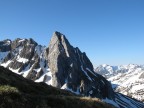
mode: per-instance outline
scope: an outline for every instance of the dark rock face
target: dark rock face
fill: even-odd
[[[4,52],[12,50],[11,49],[11,40],[7,39],[8,40],[0,41],[0,52]]]
[[[114,98],[114,94],[112,89],[111,86],[107,80],[101,76],[97,74],[93,71],[93,67],[92,64],[88,58],[85,53],[83,53],[77,48],[75,48],[72,46],[70,44],[63,34],[59,33],[60,32],[55,32],[50,42],[48,52],[49,52],[48,57],[48,64],[52,73],[53,77],[52,81],[52,85],[59,88],[66,84],[69,89],[71,89],[76,92],[76,91],[80,91],[80,93],[85,95],[94,97],[95,96],[101,98],[107,98],[105,97],[112,99]]]

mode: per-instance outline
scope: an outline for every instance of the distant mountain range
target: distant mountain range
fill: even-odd
[[[103,75],[108,80],[112,83],[113,87],[113,89],[117,92],[119,92],[123,94],[127,95],[131,97],[139,100],[144,102],[144,65],[139,65],[133,64],[117,66],[112,66],[105,64],[99,66],[95,69],[95,73],[96,72],[99,74]]]
[[[95,72],[92,64],[86,55],[86,53],[82,53],[77,47],[75,48],[73,47],[62,33],[58,32],[54,32],[54,33],[51,39],[48,47],[46,47],[39,45],[32,39],[19,39],[19,38],[13,41],[7,39],[3,41],[0,41],[0,65],[10,70],[15,73],[19,74],[28,79],[32,80],[36,82],[44,82],[49,85],[51,85],[55,87],[67,90],[80,95],[91,97],[96,97],[104,101],[113,105],[118,108],[143,108],[144,104],[141,102],[121,94],[121,93],[114,92],[110,82],[106,80],[103,76],[100,75]]]

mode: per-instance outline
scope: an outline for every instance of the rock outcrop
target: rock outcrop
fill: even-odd
[[[140,102],[133,99],[120,94],[114,92],[109,81],[108,81],[102,76],[94,72],[93,66],[86,54],[81,52],[78,47],[73,47],[62,33],[58,32],[54,32],[54,33],[47,48],[37,44],[33,39],[19,39],[19,38],[13,41],[9,40],[1,41],[0,44],[0,65],[3,66],[16,73],[19,74],[28,79],[30,79],[36,82],[44,82],[49,85],[51,85],[55,87],[67,90],[80,95],[92,97],[96,97],[108,103],[112,104],[118,108],[132,108],[133,106],[136,108],[141,108],[141,106],[144,106],[143,103]]]
[[[111,84],[107,81],[101,76],[97,74],[93,71],[93,66],[89,59],[88,58],[85,53],[83,53],[78,49],[80,48],[75,48],[72,46],[70,44],[64,35],[58,32],[55,32],[53,35],[49,44],[48,51],[49,52],[48,57],[48,64],[52,73],[53,78],[52,79],[52,85],[59,88],[63,88],[70,89],[75,92],[79,92],[87,96],[97,97],[102,98],[107,98],[105,97],[112,99],[114,98],[114,94],[112,88],[111,89]]]
[[[36,80],[40,78],[43,74],[44,73],[46,73],[46,71],[48,68],[47,64],[47,60],[45,59],[46,53],[46,48],[42,46],[37,44],[33,39],[21,39],[19,38],[13,41],[9,40],[1,41],[0,47],[0,51],[3,53],[5,53],[5,56],[2,56],[1,54],[1,65],[8,68],[14,72],[22,75],[27,78],[32,80]],[[5,49],[7,50],[4,50]]]

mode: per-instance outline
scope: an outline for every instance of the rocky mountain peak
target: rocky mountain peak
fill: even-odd
[[[37,46],[38,45],[32,38],[28,39],[24,39],[18,38],[12,41],[10,40],[6,43],[10,43],[6,46],[9,46],[9,51],[17,48],[20,47],[27,46],[25,45],[32,46]],[[2,41],[0,42],[4,42],[6,41]],[[8,51],[8,50],[7,49],[7,51]]]
[[[75,92],[89,96],[93,96],[97,94],[98,97],[100,98],[104,97],[113,98],[114,96],[113,91],[109,83],[101,76],[97,74],[93,71],[93,66],[92,64],[86,55],[86,53],[82,53],[77,46],[75,49],[73,46],[72,47],[64,35],[58,32],[55,32],[53,35],[49,45],[48,52],[49,52],[48,57],[48,64],[52,74],[52,85],[59,88],[66,89],[70,89]],[[103,89],[105,93],[100,93],[98,94],[96,93],[102,90],[103,92]],[[97,78],[98,77],[102,80],[98,80]],[[94,86],[97,85],[97,86],[95,89]],[[107,91],[106,89],[107,87]]]
[[[91,62],[84,51],[82,53],[78,47],[73,47],[62,33],[55,31],[57,32],[54,32],[52,37],[47,48],[37,44],[33,39],[19,39],[19,38],[11,42],[11,40],[8,45],[8,46],[4,44],[9,42],[8,41],[4,41],[0,42],[0,65],[3,66],[16,73],[19,74],[28,79],[30,79],[36,82],[44,82],[49,85],[51,85],[55,87],[68,90],[74,93],[83,95],[85,96],[96,97],[115,104],[117,106],[121,106],[121,104],[126,104],[128,107],[130,102],[134,103],[135,101],[131,99],[129,99],[124,96],[120,94],[115,93],[112,88],[110,82],[109,82],[102,76],[94,72],[92,63]],[[127,108],[131,108],[131,106]]]
[[[51,49],[53,47],[58,46],[59,50],[61,50],[67,47],[71,46],[67,39],[66,39],[65,35],[64,35],[61,33],[56,31],[55,33],[54,31],[52,38],[51,39],[48,47]]]
[[[61,42],[62,41],[62,37],[65,37],[63,34],[57,31],[56,30],[53,34],[51,39],[50,42],[58,42],[56,41]]]
[[[126,95],[130,96],[138,100],[143,101],[144,101],[144,66],[142,65],[132,64],[127,64],[129,65],[112,66],[108,65],[106,66],[102,65],[98,66],[95,70],[96,72],[102,75],[106,78],[107,78],[107,80],[111,81],[113,89],[117,92],[119,92]]]
[[[28,41],[29,44],[34,44],[36,46],[39,44],[36,42],[31,38],[29,38]]]
[[[6,39],[2,41],[0,41],[0,45],[8,45],[12,42],[11,41],[10,39]]]

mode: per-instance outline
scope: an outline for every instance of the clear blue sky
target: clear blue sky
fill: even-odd
[[[129,64],[129,63],[144,64],[144,0],[0,0],[0,40],[8,38],[13,39],[18,38],[32,38],[40,44],[47,46],[54,31],[59,31],[66,35],[71,44],[76,47],[77,46],[83,51],[87,53],[88,56],[95,66],[104,63],[112,65]]]

